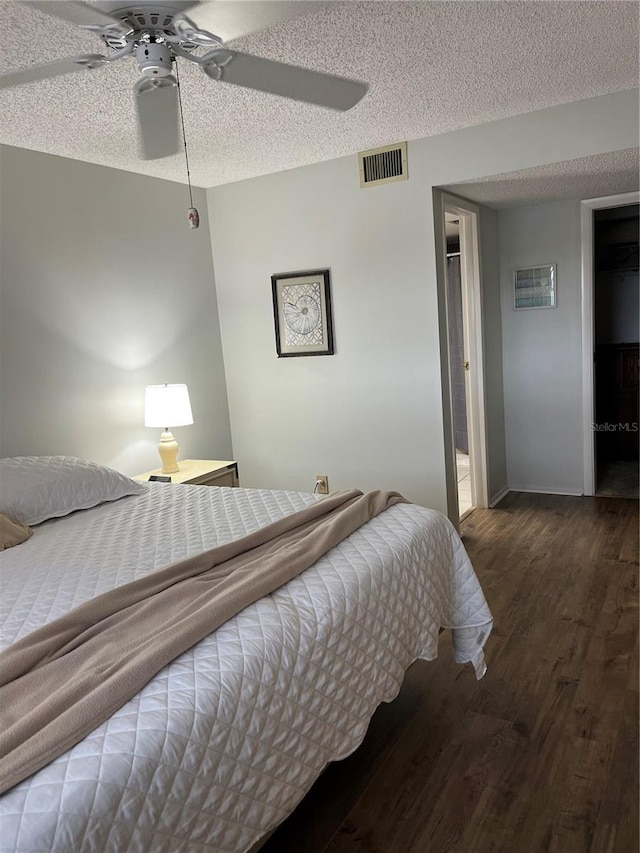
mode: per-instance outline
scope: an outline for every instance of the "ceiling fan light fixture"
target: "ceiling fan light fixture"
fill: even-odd
[[[172,54],[170,48],[166,44],[159,42],[142,42],[136,49],[136,60],[140,73],[146,77],[166,77],[172,73]]]

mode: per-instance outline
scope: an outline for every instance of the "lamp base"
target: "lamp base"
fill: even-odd
[[[168,474],[175,473],[179,471],[177,459],[179,447],[177,442],[171,432],[167,430],[162,433],[158,446],[158,451],[162,461],[162,474]]]

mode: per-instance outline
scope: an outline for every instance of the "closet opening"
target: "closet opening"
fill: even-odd
[[[595,490],[597,495],[636,498],[639,494],[639,458],[640,434],[638,421],[639,387],[639,334],[640,322],[639,299],[639,204],[593,210],[594,332],[595,470]]]

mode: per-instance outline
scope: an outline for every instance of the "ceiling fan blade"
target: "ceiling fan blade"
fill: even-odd
[[[126,34],[131,30],[119,20],[112,17],[96,7],[77,0],[37,0],[23,0],[24,5],[35,8],[49,15],[60,18],[80,27],[119,30]]]
[[[198,28],[212,33],[218,36],[225,42],[243,35],[269,28],[279,22],[290,18],[312,13],[330,4],[321,0],[309,0],[293,2],[288,0],[215,0],[215,2],[203,3],[196,3],[181,10]]]
[[[368,85],[364,83],[262,58],[247,54],[225,49],[212,51],[204,57],[203,70],[209,77],[229,83],[301,101],[344,111],[354,106],[364,95],[368,89]]]
[[[176,153],[179,147],[178,128],[178,92],[175,78],[170,75],[159,79],[141,78],[134,87],[140,132],[141,148],[141,159],[148,160],[161,158]]]
[[[102,66],[105,58],[100,55],[94,54],[75,57],[32,66],[6,74],[0,76],[0,89],[9,88],[15,86],[58,76],[86,69],[92,70]]]

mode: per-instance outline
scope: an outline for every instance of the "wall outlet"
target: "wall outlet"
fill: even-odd
[[[328,475],[316,475],[316,482],[314,492],[318,494],[329,494]]]

